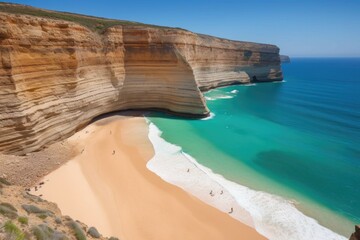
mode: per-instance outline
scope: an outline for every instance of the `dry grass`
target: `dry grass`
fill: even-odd
[[[146,24],[137,22],[121,20],[103,18],[91,16],[78,14],[63,12],[52,11],[33,7],[24,5],[8,3],[0,3],[0,12],[4,12],[8,13],[26,15],[48,18],[68,21],[80,24],[92,30],[100,33],[104,32],[107,28],[118,25],[125,25],[148,26],[160,28],[168,28],[166,27]]]

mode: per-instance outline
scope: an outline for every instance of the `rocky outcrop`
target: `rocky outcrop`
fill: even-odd
[[[355,226],[355,232],[351,235],[350,240],[360,240],[360,225],[356,225],[358,226]]]
[[[121,25],[108,28],[102,34],[76,23],[31,16],[0,13],[0,151],[6,153],[23,154],[37,150],[51,143],[68,137],[96,116],[117,110],[151,108],[162,109],[178,113],[200,116],[206,116],[209,112],[201,91],[220,86],[236,83],[246,83],[252,81],[271,81],[282,80],[278,47],[272,45],[233,41],[202,35],[179,29],[154,27],[142,25]]]

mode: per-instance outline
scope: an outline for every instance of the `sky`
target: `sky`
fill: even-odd
[[[280,53],[294,57],[360,57],[360,0],[236,0],[184,0],[180,1],[164,0],[64,0],[23,0],[9,2],[24,4],[47,9],[71,12],[116,19],[136,21],[151,24],[183,28],[195,32],[236,40],[275,44],[280,48]]]

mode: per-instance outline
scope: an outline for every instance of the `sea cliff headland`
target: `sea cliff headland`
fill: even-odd
[[[280,59],[281,63],[290,63],[291,61],[290,57],[286,55],[280,55]]]
[[[273,45],[234,41],[198,34],[182,29],[155,26],[123,21],[110,20],[66,13],[55,12],[18,5],[2,3],[0,7],[0,55],[0,152],[22,155],[37,150],[50,144],[69,137],[97,116],[109,112],[128,109],[143,109],[153,108],[200,117],[208,115],[209,111],[201,91],[216,87],[237,83],[248,83],[252,81],[280,81],[282,77],[278,47]]]

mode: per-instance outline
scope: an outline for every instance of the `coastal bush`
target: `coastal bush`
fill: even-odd
[[[1,203],[0,206],[0,214],[5,215],[3,216],[7,217],[11,219],[15,219],[18,216],[17,211],[13,206],[7,203]]]
[[[43,230],[40,226],[37,226],[32,228],[32,231],[35,236],[37,240],[42,240],[47,239],[49,238],[51,233],[50,232],[48,229]]]
[[[31,200],[33,202],[43,202],[44,200],[37,196],[32,195],[27,192],[23,192],[23,194],[22,194],[24,198]]]
[[[86,27],[94,31],[101,33],[105,32],[107,28],[118,25],[132,25],[149,26],[159,28],[168,28],[161,26],[153,25],[130,21],[110,19],[96,17],[85,15],[62,12],[52,11],[35,8],[23,5],[3,3],[0,3],[0,11],[9,13],[18,14],[22,14],[48,18],[52,19],[63,20],[77,23]]]
[[[9,220],[9,221],[6,222],[3,227],[5,231],[9,236],[9,239],[20,240],[24,240],[25,238],[25,233],[22,232],[13,222]]]
[[[69,226],[73,229],[74,233],[74,237],[75,236],[77,240],[85,240],[87,239],[84,232],[79,224],[74,221],[71,221],[69,224]]]
[[[3,206],[8,208],[12,210],[13,211],[17,212],[17,210],[14,206],[9,203],[7,203],[3,202],[5,203],[0,203],[0,206]]]
[[[42,214],[38,214],[37,217],[41,219],[46,219],[48,216],[49,215],[44,213]]]
[[[23,216],[19,216],[21,217],[18,217],[18,222],[20,222],[22,224],[27,225],[28,223],[28,218]]]
[[[110,237],[109,240],[120,240],[118,238],[114,237]]]
[[[41,224],[32,228],[32,231],[35,236],[36,240],[68,240],[68,238],[62,233],[54,230],[45,224]]]
[[[22,208],[29,214],[31,213],[40,214],[46,214],[48,216],[53,214],[53,213],[47,210],[41,209],[38,207],[34,205],[28,205],[24,204],[23,206],[22,204]]]
[[[87,232],[91,237],[96,238],[100,238],[101,236],[97,229],[94,227],[90,227]]]
[[[62,222],[61,218],[57,217],[55,219],[55,223],[59,224],[63,223]]]

